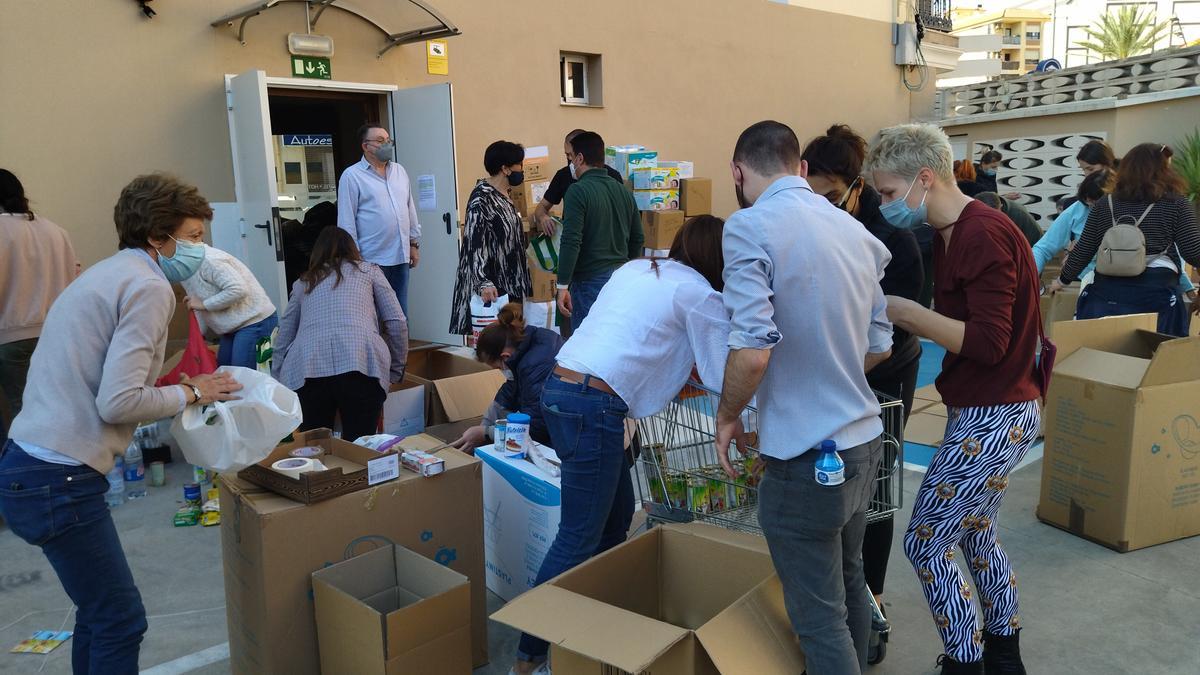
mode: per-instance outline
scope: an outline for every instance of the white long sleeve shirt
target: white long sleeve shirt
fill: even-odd
[[[721,295],[695,270],[674,260],[659,260],[657,274],[649,260],[637,259],[617,269],[602,290],[584,322],[560,350],[557,357],[558,364],[568,369],[602,379],[625,401],[631,417],[643,418],[659,412],[682,390],[695,364],[705,385],[715,390],[721,390],[730,326]]]

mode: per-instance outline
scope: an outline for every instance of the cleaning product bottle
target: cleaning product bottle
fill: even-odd
[[[835,486],[845,483],[844,463],[837,451],[836,443],[831,440],[826,440],[821,443],[820,455],[815,464],[815,479],[820,485]]]

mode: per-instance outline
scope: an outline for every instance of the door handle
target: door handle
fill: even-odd
[[[265,229],[267,234],[268,240],[268,245],[274,247],[273,241],[272,230],[270,221],[263,224],[256,224],[253,226],[257,229]]]
[[[445,224],[447,236],[452,234],[451,218],[451,214],[449,212],[445,212],[442,218]]]

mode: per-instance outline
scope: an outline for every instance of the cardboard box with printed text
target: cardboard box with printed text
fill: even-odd
[[[1041,493],[1037,513],[1038,519],[1122,552],[1200,534],[1200,384],[1200,337],[1175,339],[1156,333],[1157,315],[1145,314],[1058,323],[1054,330],[1059,355],[1046,401],[1045,440]]]
[[[485,364],[438,350],[410,353],[404,381],[407,385],[424,385],[426,398],[426,424],[431,426],[479,416],[484,413],[504,381],[503,374]]]

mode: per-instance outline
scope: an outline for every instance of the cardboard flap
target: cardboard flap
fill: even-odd
[[[1138,389],[1150,365],[1150,360],[1083,347],[1072,354],[1065,361],[1055,366],[1055,374],[1132,390]]]
[[[337,587],[328,580],[313,576],[313,588],[317,631],[326,635],[324,651],[329,652],[322,655],[344,665],[348,672],[371,672],[370,664],[383,660],[386,648],[381,616],[379,612]],[[354,630],[344,630],[346,626],[354,627]],[[328,636],[337,636],[332,641]]]
[[[1140,386],[1146,387],[1200,380],[1200,337],[1166,341],[1159,345]]]
[[[662,530],[677,532],[703,538],[708,540],[749,550],[769,556],[769,549],[763,536],[735,531],[727,528],[696,522],[684,524],[665,524],[660,526]]]
[[[1130,335],[1140,330],[1153,331],[1157,328],[1157,314],[1137,314],[1105,317],[1101,319],[1060,322],[1054,325],[1053,340],[1058,348],[1057,358],[1060,363],[1077,350],[1086,347],[1103,351],[1121,351],[1120,347]]]
[[[450,421],[454,422],[482,415],[494,399],[499,389],[505,381],[503,373],[490,368],[487,372],[457,377],[435,380],[434,385]]]
[[[690,633],[685,629],[645,617],[546,583],[523,594],[492,615],[492,619],[536,636],[569,650],[633,673],[641,672],[669,648]]]
[[[724,673],[743,672],[764,675],[802,673],[805,668],[805,659],[786,613],[781,582],[777,576],[773,575],[696,631],[697,637],[719,671]]]

